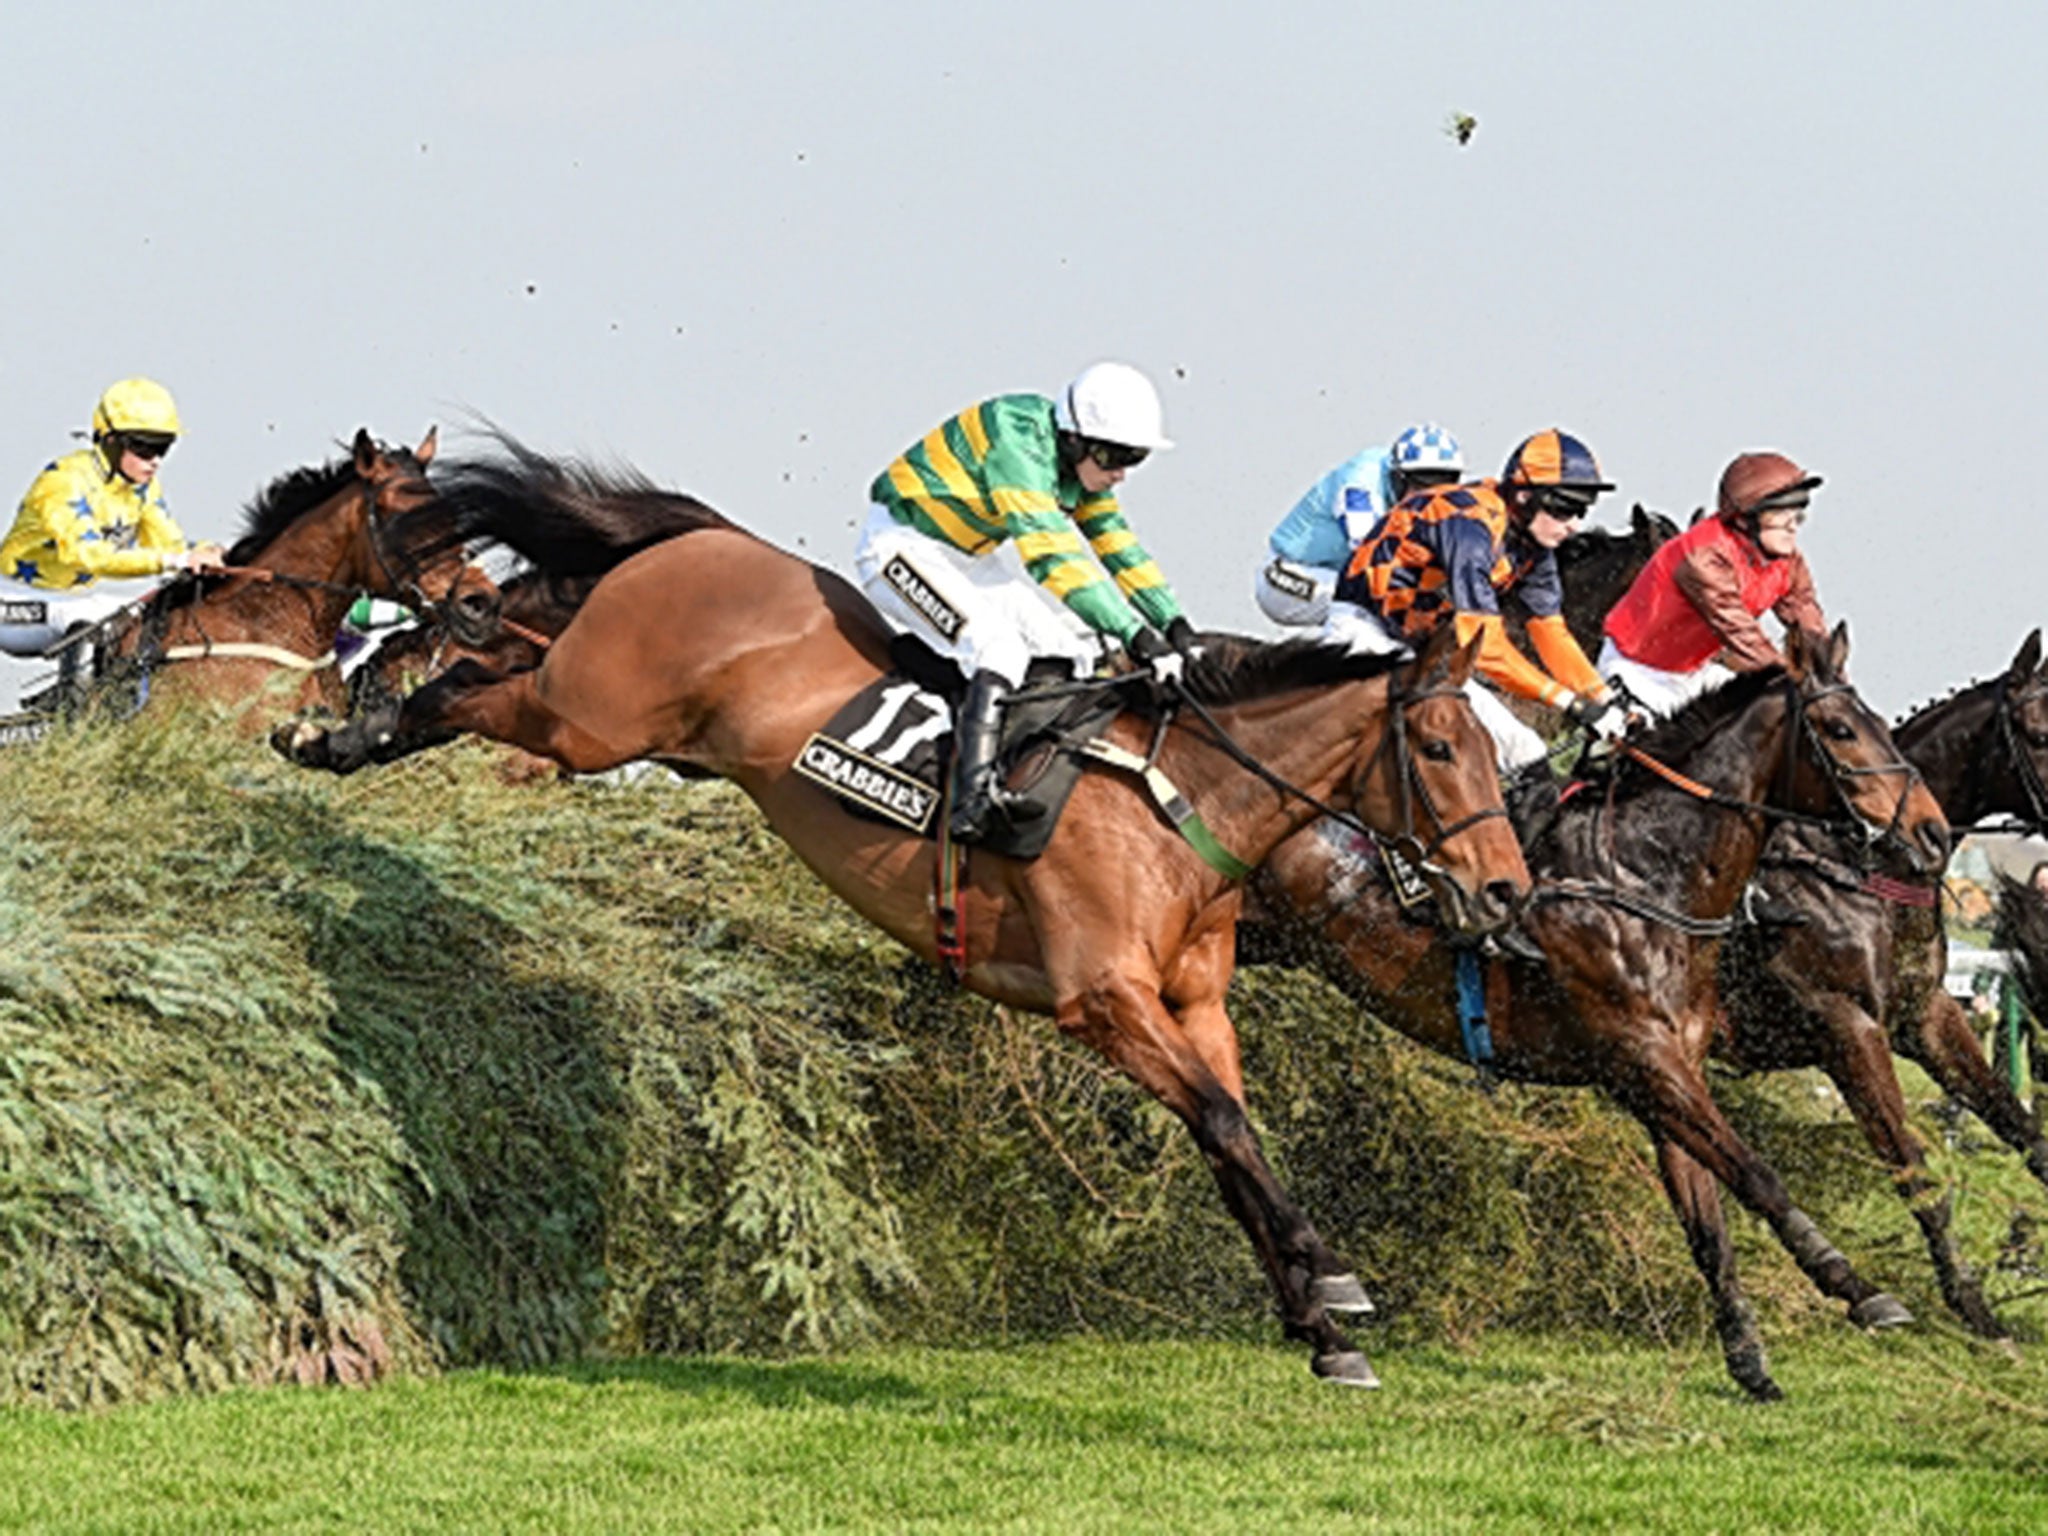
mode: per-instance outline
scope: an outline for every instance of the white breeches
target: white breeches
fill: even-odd
[[[1619,651],[1612,638],[1605,638],[1597,663],[1599,674],[1620,684],[1653,715],[1667,719],[1690,702],[1727,684],[1736,674],[1712,660],[1692,672],[1668,672],[1634,661]]]
[[[1500,773],[1504,776],[1544,759],[1549,751],[1542,737],[1517,718],[1490,686],[1475,678],[1464,687],[1474,712],[1494,741]],[[1373,614],[1357,605],[1333,600],[1322,634],[1324,641],[1342,645],[1354,653],[1413,655],[1413,647],[1405,640],[1388,632]]]
[[[122,607],[147,595],[160,584],[157,577],[123,581],[101,580],[89,587],[66,590],[42,588],[8,578],[0,578],[0,653],[36,659],[71,629],[100,621]],[[41,608],[41,618],[14,619],[14,615],[26,611],[13,605],[30,605]]]
[[[1339,573],[1328,569],[1305,565],[1273,555],[1259,567],[1254,579],[1254,598],[1262,612],[1273,622],[1287,627],[1316,627],[1326,622]]]
[[[1100,656],[1100,643],[1082,620],[1028,574],[1010,542],[977,557],[896,522],[883,505],[872,505],[855,550],[855,569],[863,590],[894,629],[916,635],[939,653],[953,659],[969,678],[978,670],[992,670],[1015,687],[1021,686],[1032,658],[1042,656],[1065,658],[1079,677],[1092,670]]]

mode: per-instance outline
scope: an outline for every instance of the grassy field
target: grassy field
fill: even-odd
[[[1589,1349],[1492,1336],[1476,1351],[1381,1350],[1385,1391],[1359,1392],[1313,1382],[1295,1351],[1249,1345],[1064,1344],[998,1351],[889,1351],[780,1363],[721,1358],[570,1367],[538,1374],[469,1373],[360,1391],[243,1391],[79,1416],[16,1409],[0,1415],[0,1528],[42,1531],[699,1531],[789,1529],[1640,1531],[2038,1532],[2048,1528],[2048,1370],[1933,1331],[1873,1339],[1846,1332],[1802,1342],[1779,1361],[1791,1400],[1765,1409],[1744,1403],[1723,1380],[1714,1350]]]

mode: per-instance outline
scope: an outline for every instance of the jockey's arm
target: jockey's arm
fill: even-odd
[[[1058,469],[1050,433],[1007,432],[1000,425],[990,438],[985,468],[991,509],[1001,517],[1029,576],[1060,600],[1096,632],[1127,641],[1145,626],[1096,562],[1081,535],[1058,501]]]
[[[1789,557],[1795,562],[1787,592],[1772,609],[1774,615],[1787,629],[1798,628],[1817,636],[1826,634],[1826,621],[1809,568],[1803,554],[1796,553]]]
[[[1556,680],[1572,691],[1598,702],[1607,700],[1611,690],[1584,653],[1563,616],[1563,586],[1554,556],[1547,552],[1516,581],[1515,588],[1530,616],[1526,629],[1543,668]]]
[[[1120,594],[1154,627],[1163,632],[1185,613],[1157,565],[1121,515],[1114,493],[1083,496],[1072,517],[1096,558],[1115,581]]]
[[[1509,638],[1501,614],[1461,610],[1453,614],[1454,631],[1461,644],[1469,643],[1474,636],[1481,636],[1481,647],[1474,663],[1477,673],[1506,693],[1563,709],[1571,700],[1575,692],[1522,655]]]
[[[1481,646],[1474,665],[1479,674],[1504,692],[1562,709],[1570,702],[1575,691],[1525,657],[1509,638],[1499,608],[1495,580],[1502,561],[1501,551],[1478,523],[1462,519],[1444,523],[1441,549],[1456,635],[1461,644],[1481,636]],[[1547,604],[1541,581],[1520,588],[1535,612],[1555,611],[1555,604]]]
[[[170,551],[141,544],[125,550],[102,538],[83,538],[80,534],[97,532],[93,522],[82,520],[74,507],[82,489],[54,470],[39,477],[25,497],[7,544],[17,548],[34,544],[46,545],[54,554],[49,567],[83,572],[97,579],[132,579],[159,574],[176,562],[168,558]],[[177,535],[177,551],[184,548],[182,535]]]
[[[1734,672],[1752,672],[1783,663],[1784,658],[1743,602],[1741,574],[1724,552],[1702,545],[1673,568],[1672,578],[1679,591],[1691,602],[1722,642],[1723,649],[1717,660]]]

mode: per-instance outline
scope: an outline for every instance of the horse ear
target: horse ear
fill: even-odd
[[[1480,652],[1484,644],[1484,634],[1475,634],[1471,640],[1458,648],[1449,668],[1448,682],[1455,687],[1464,688],[1474,674]]]
[[[360,477],[369,478],[376,466],[377,460],[376,444],[366,428],[360,428],[352,441],[352,451],[355,468]]]
[[[1631,512],[1631,529],[1638,536],[1647,538],[1653,526],[1646,510],[1640,502],[1635,502]]]
[[[2016,655],[2009,669],[2009,677],[2016,682],[2023,681],[2031,676],[2040,666],[2042,647],[2042,630],[2037,626],[2029,635]]]
[[[1688,527],[1697,526],[1706,515],[1706,509],[1702,507],[1696,507],[1688,522]]]
[[[1449,624],[1439,626],[1422,648],[1416,664],[1419,688],[1432,688],[1450,681],[1456,666],[1455,650],[1456,646],[1454,626]],[[1462,685],[1463,678],[1457,678],[1457,684]]]
[[[1845,620],[1839,622],[1828,638],[1825,653],[1826,674],[1832,680],[1838,681],[1846,678],[1850,644],[1848,627]]]
[[[438,425],[431,425],[414,453],[414,457],[420,465],[424,466],[430,463],[434,457],[438,446]]]

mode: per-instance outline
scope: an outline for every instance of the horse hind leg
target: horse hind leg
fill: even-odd
[[[1770,1374],[1764,1346],[1752,1307],[1741,1290],[1718,1188],[1712,1175],[1685,1150],[1665,1138],[1655,1137],[1660,1174],[1669,1198],[1685,1232],[1696,1265],[1705,1280],[1714,1301],[1715,1323],[1729,1374],[1755,1401],[1779,1401],[1784,1394]]]

